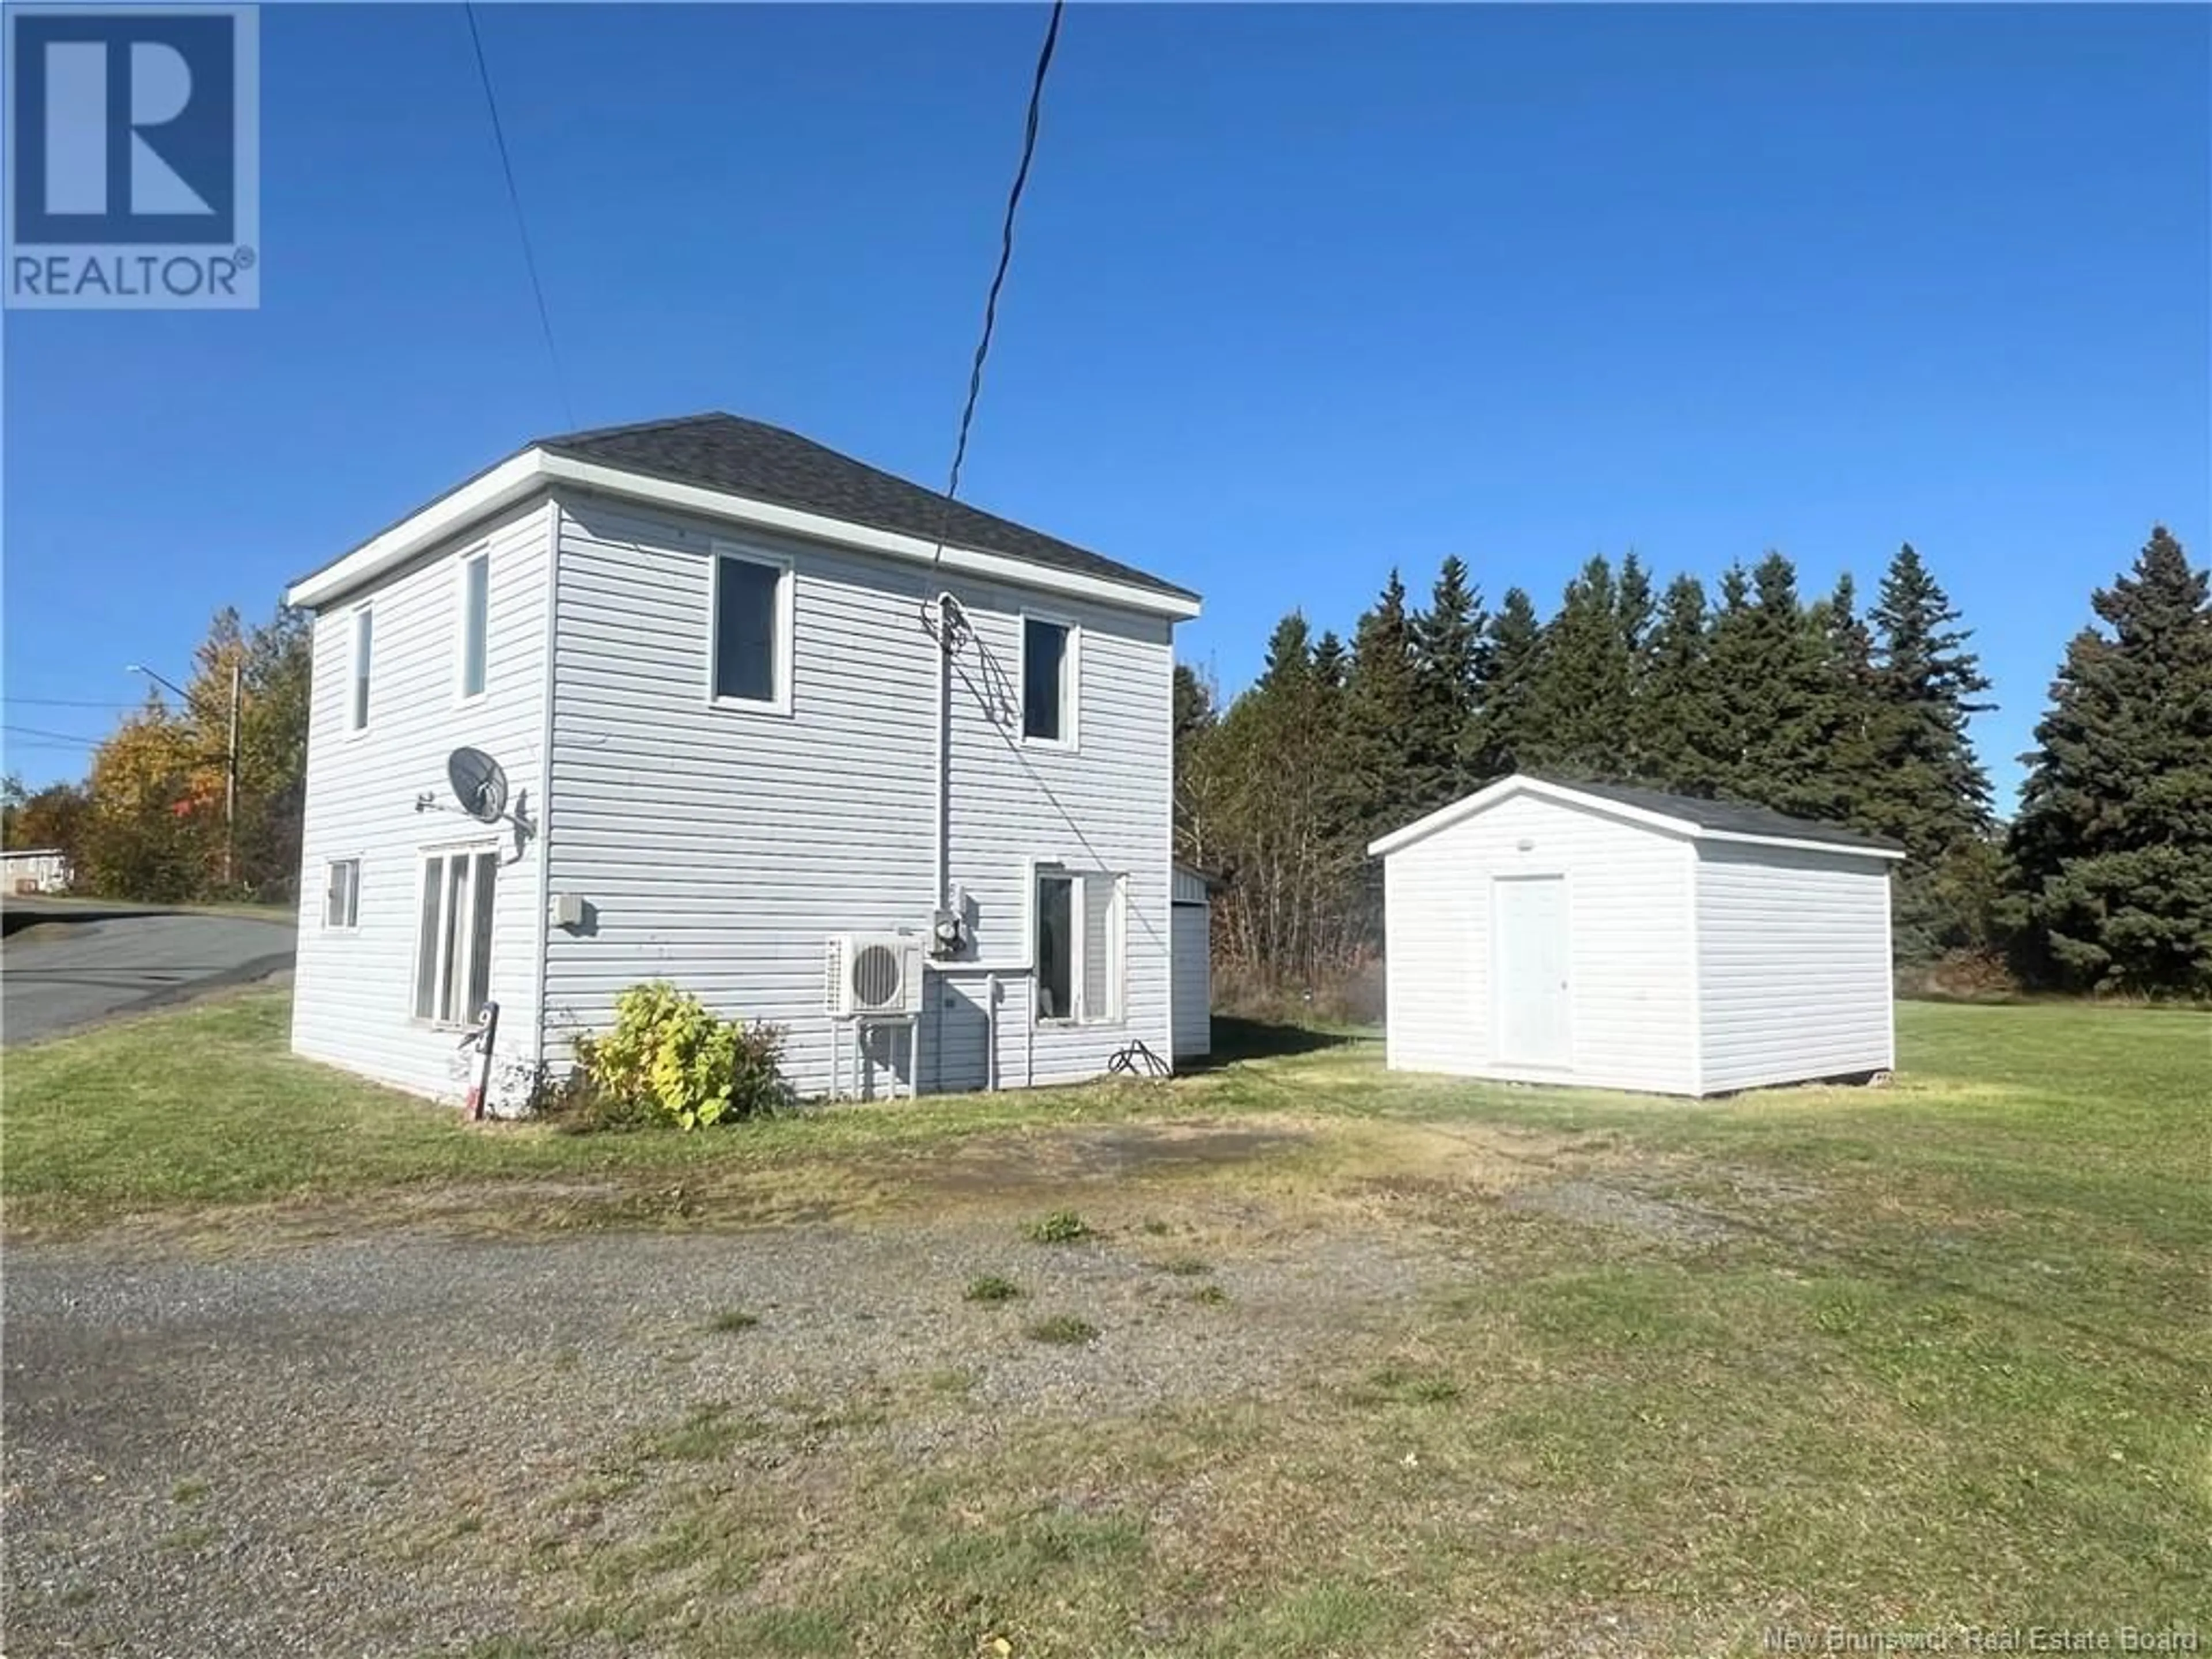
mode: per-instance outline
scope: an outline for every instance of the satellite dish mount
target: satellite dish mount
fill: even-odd
[[[514,826],[518,855],[532,828],[526,812],[526,792],[516,792],[510,811],[508,782],[503,767],[484,750],[464,745],[451,751],[447,763],[447,779],[458,806],[447,808],[430,791],[417,796],[414,804],[416,811],[457,810],[483,824],[507,822]]]

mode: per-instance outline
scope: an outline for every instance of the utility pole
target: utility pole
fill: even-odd
[[[222,867],[222,881],[226,889],[232,884],[234,874],[235,829],[239,765],[239,748],[242,682],[242,649],[233,653],[230,675],[230,693],[226,751],[225,836]],[[185,688],[143,664],[128,664],[125,672],[140,674],[176,694],[188,713],[191,709],[191,696]]]
[[[241,652],[232,652],[227,753],[225,839],[222,878],[227,890],[234,882],[237,797],[239,776],[239,747],[242,670]]]

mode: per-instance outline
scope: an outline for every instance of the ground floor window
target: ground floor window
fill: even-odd
[[[416,1018],[457,1026],[474,1022],[489,995],[489,963],[497,854],[494,849],[465,848],[429,854],[424,858],[413,1010]]]
[[[331,929],[353,929],[357,924],[360,862],[357,859],[329,860],[326,868],[325,927]]]
[[[1043,870],[1037,874],[1036,955],[1038,1018],[1048,1021],[1087,1024],[1117,1022],[1123,1018],[1126,878],[1121,874]]]

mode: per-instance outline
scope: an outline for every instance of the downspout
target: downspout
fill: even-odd
[[[987,1028],[987,1091],[995,1093],[999,1087],[998,1041],[999,1030],[998,1010],[1001,989],[999,975],[994,972],[986,978]]]
[[[935,745],[936,798],[934,806],[932,915],[948,907],[950,899],[951,716],[954,616],[961,607],[949,592],[940,591],[934,602],[936,625],[933,631],[938,649]]]

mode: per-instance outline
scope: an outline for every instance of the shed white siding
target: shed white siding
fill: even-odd
[[[1387,1057],[1390,1067],[1690,1094],[1698,1091],[1692,890],[1692,850],[1686,839],[1534,795],[1516,795],[1413,842],[1385,858]],[[1570,1060],[1560,1070],[1516,1067],[1497,1054],[1491,928],[1493,887],[1498,879],[1538,874],[1564,877],[1568,918]]]
[[[1173,1059],[1200,1058],[1210,1052],[1210,905],[1204,900],[1176,902],[1173,910]]]
[[[988,994],[998,981],[996,1079],[1004,1086],[1085,1079],[1133,1039],[1165,1053],[1170,1045],[1170,642],[1169,623],[816,544],[729,527],[637,504],[567,493],[559,498],[552,697],[554,813],[547,842],[550,890],[586,901],[586,926],[550,933],[545,951],[547,1036],[556,1053],[569,1030],[604,1025],[622,988],[660,975],[696,992],[723,1012],[784,1024],[787,1071],[802,1092],[829,1086],[831,1031],[822,1009],[822,939],[834,931],[927,927],[934,896],[937,657],[921,607],[941,588],[965,606],[981,645],[958,659],[951,714],[950,875],[967,890],[977,947],[971,961],[931,971],[921,1036],[923,1091],[981,1088],[994,1073]],[[1033,1020],[1031,896],[1037,862],[1127,876],[1125,1015],[1111,1024],[1073,1028]],[[793,657],[788,713],[714,707],[707,698],[710,547],[718,542],[789,559],[793,569]],[[1079,749],[1049,750],[1020,743],[1020,647],[1025,605],[1078,624]],[[873,1086],[908,1086],[903,1038],[880,1048]]]
[[[1706,1092],[1725,1091],[1791,1080],[1894,1069],[1888,866],[1867,857],[1710,842],[1698,847],[1698,972],[1702,997],[1703,1075]]]
[[[413,799],[428,791],[450,807],[445,763],[453,747],[473,744],[496,757],[533,817],[543,818],[550,508],[541,501],[439,548],[360,597],[321,611],[315,618],[293,1038],[295,1051],[419,1092],[450,1098],[466,1087],[458,1030],[416,1020],[412,1013],[422,859],[427,849],[495,844],[508,860],[496,873],[489,995],[501,1005],[501,1054],[526,1059],[536,1037],[541,842],[516,848],[509,830],[481,826],[451,811],[413,811]],[[459,556],[489,549],[485,693],[465,703],[459,698]],[[349,722],[355,614],[365,604],[373,613],[368,725],[356,732]],[[360,861],[356,926],[349,930],[325,926],[325,870],[334,859]]]

